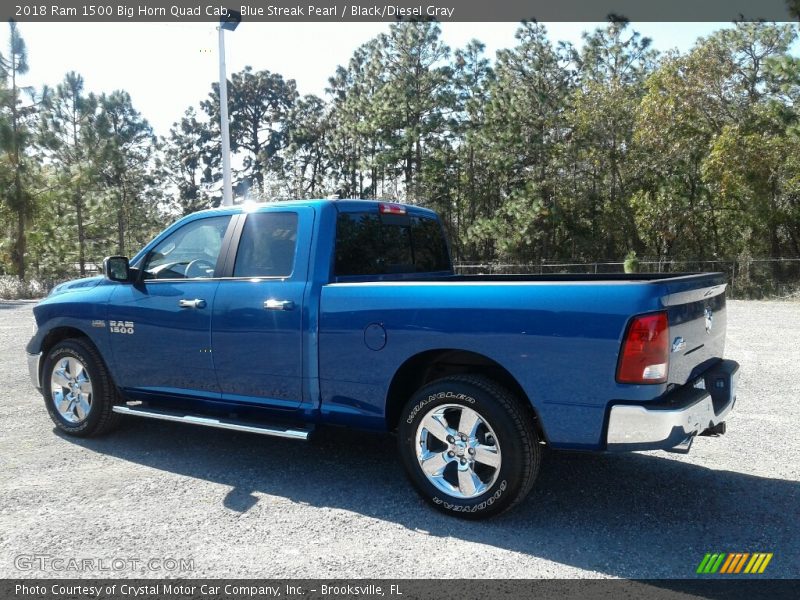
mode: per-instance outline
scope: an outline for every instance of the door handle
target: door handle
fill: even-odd
[[[206,305],[206,301],[203,299],[180,299],[179,302],[179,307],[184,308],[204,308]]]
[[[273,310],[281,310],[285,311],[294,309],[295,305],[293,301],[288,300],[284,300],[268,299],[263,304],[264,309]]]

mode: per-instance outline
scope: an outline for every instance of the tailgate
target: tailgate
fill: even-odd
[[[668,384],[684,385],[722,358],[724,350],[726,325],[725,289],[727,285],[723,273],[708,273],[681,277],[661,282],[667,289],[661,300],[668,313],[670,337],[670,354]]]

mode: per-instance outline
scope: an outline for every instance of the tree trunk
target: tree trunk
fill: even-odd
[[[85,230],[83,220],[83,210],[81,192],[80,187],[76,190],[75,203],[78,235],[78,259],[80,276],[84,277],[86,273],[85,264]]]
[[[25,216],[24,211],[20,205],[17,215],[17,238],[15,244],[15,248],[14,257],[18,276],[20,280],[24,280],[26,275],[25,270],[26,237],[25,234]],[[17,173],[15,180],[17,187],[17,193],[18,203],[21,195],[19,192],[19,177]]]
[[[14,174],[15,196],[15,208],[17,212],[17,238],[15,242],[14,260],[16,264],[17,274],[20,280],[25,280],[25,266],[26,238],[25,231],[26,211],[23,199],[22,186],[20,172],[21,166],[20,162],[19,129],[17,106],[16,69],[15,57],[11,57],[12,65],[12,131],[14,150]]]
[[[125,223],[124,214],[125,200],[126,202],[124,187],[120,197],[120,203],[118,207],[117,223],[118,229],[118,254],[125,256]]]
[[[77,185],[74,201],[76,212],[78,239],[78,252],[79,272],[81,277],[84,277],[86,273],[85,264],[85,230],[83,220],[83,200],[80,185]],[[76,157],[79,156],[80,144],[78,137],[77,116],[77,109],[75,98],[73,94],[72,121],[72,139]]]

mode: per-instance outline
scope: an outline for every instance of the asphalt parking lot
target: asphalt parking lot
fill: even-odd
[[[506,578],[691,577],[706,552],[773,552],[766,576],[788,578],[800,577],[800,302],[756,302],[730,301],[727,356],[741,362],[739,398],[725,437],[698,439],[687,456],[660,452],[611,455],[549,452],[534,491],[519,508],[489,522],[466,522],[434,512],[416,496],[403,475],[392,437],[331,430],[308,443],[131,418],[118,432],[100,439],[70,439],[55,432],[41,399],[29,382],[23,347],[31,333],[31,302],[0,302],[0,375],[6,383],[0,416],[0,577],[120,577],[397,578]],[[55,570],[53,559],[78,559],[142,561],[137,567],[110,571]],[[168,569],[166,559],[188,559],[192,570]],[[38,553],[51,559],[29,559]]]

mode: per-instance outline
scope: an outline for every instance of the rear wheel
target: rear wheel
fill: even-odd
[[[42,390],[49,415],[59,429],[73,436],[88,437],[106,433],[118,425],[121,416],[111,410],[117,399],[117,392],[105,365],[95,348],[81,339],[70,339],[58,343],[48,353],[43,366],[42,377]]]
[[[528,494],[538,473],[541,451],[530,415],[513,395],[490,379],[479,376],[454,376],[435,381],[420,389],[403,408],[398,433],[398,442],[405,469],[418,492],[435,507],[445,512],[473,519],[489,517],[509,509]]]

